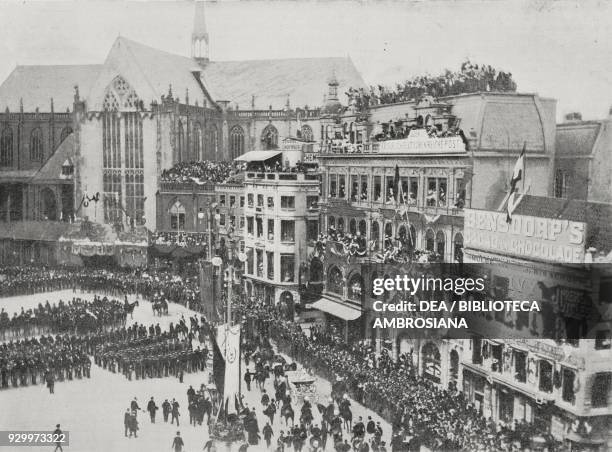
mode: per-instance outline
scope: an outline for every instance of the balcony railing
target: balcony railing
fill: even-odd
[[[162,181],[160,184],[160,191],[163,192],[214,192],[215,184],[210,183],[200,184],[193,182],[167,181]]]
[[[306,181],[319,181],[319,175],[311,173],[283,172],[247,172],[245,180],[252,180],[256,181],[259,180],[282,181],[297,181],[301,182]]]

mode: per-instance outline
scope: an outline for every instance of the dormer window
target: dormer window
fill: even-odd
[[[74,172],[74,166],[71,160],[67,159],[62,165],[62,171],[61,175],[64,177],[69,177],[73,176]]]

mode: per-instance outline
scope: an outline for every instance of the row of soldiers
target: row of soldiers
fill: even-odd
[[[93,331],[97,332],[125,326],[126,316],[122,303],[117,300],[96,296],[91,301],[76,297],[66,302],[62,300],[52,305],[47,301],[44,305],[40,302],[37,307],[25,310],[22,306],[20,313],[14,312],[12,318],[4,308],[0,309],[0,339],[4,340],[10,337],[23,337],[51,333],[78,332],[82,334]]]
[[[55,380],[63,381],[90,377],[91,362],[87,354],[87,349],[82,339],[66,335],[54,338],[50,336],[0,344],[0,388],[5,389],[11,387],[26,386],[30,384],[34,385],[46,382],[51,391]]]

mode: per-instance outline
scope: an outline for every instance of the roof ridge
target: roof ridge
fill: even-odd
[[[298,57],[276,58],[247,59],[235,60],[211,60],[209,64],[212,63],[234,63],[253,62],[286,61],[294,61],[299,60],[303,61],[310,60],[323,60],[328,59],[343,60],[352,61],[351,56],[324,56],[320,57]]]

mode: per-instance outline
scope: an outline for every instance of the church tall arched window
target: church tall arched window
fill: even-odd
[[[134,90],[124,78],[120,76],[116,76],[106,89],[105,96],[103,102],[103,109],[110,111],[137,111],[142,110],[144,106]]]
[[[31,132],[30,139],[30,160],[36,162],[42,162],[44,157],[43,142],[42,132],[40,128],[36,128]]]
[[[218,160],[218,130],[215,125],[211,125],[208,131],[207,147],[206,152],[209,160]]]
[[[274,125],[270,124],[264,128],[261,137],[263,148],[269,150],[278,148],[278,131]]]
[[[185,149],[184,150],[185,141],[184,128],[181,121],[179,121],[177,135],[177,155],[176,162],[182,162],[183,160]]]
[[[200,123],[195,123],[193,131],[193,158],[197,161],[202,160],[202,129]]]
[[[229,142],[230,153],[230,157],[232,160],[237,157],[243,154],[244,152],[245,141],[243,128],[239,125],[235,125],[230,131]]]
[[[169,208],[170,218],[170,224],[171,230],[176,231],[185,230],[185,219],[186,211],[184,206],[178,200]]]
[[[301,127],[301,131],[302,139],[306,141],[313,141],[313,132],[312,128],[308,125],[304,125]]]
[[[60,135],[60,143],[62,143],[69,135],[73,133],[73,129],[69,126],[67,126],[63,128]]]
[[[8,167],[13,165],[13,137],[12,128],[6,127],[2,132],[0,139],[0,166]]]

